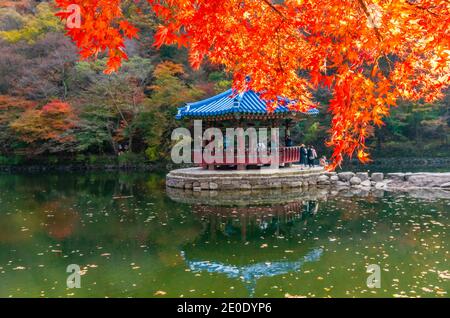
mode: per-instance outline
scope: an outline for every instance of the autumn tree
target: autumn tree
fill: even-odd
[[[12,8],[1,8],[0,6],[0,31],[6,31],[15,30],[21,28],[25,22],[25,18]]]
[[[54,100],[44,106],[40,109],[36,108],[27,109],[22,115],[10,124],[11,129],[17,134],[19,139],[26,144],[25,151],[29,154],[35,155],[47,152],[58,152],[66,150],[67,145],[74,141],[71,131],[76,125],[76,117],[71,106],[67,103],[58,100]]]
[[[137,120],[145,110],[144,103],[144,90],[152,71],[151,60],[135,56],[124,63],[123,68],[118,72],[109,76],[105,75],[103,71],[106,66],[106,59],[98,59],[95,63],[81,62],[77,63],[70,77],[69,90],[75,92],[73,96],[83,111],[81,124],[85,129],[79,132],[79,136],[83,141],[83,150],[93,147],[100,147],[106,140],[117,155],[123,147],[131,151],[133,150],[137,127]],[[89,136],[93,137],[89,143]],[[99,136],[103,136],[100,143]]]
[[[155,45],[174,44],[189,48],[190,60],[193,67],[198,67],[206,57],[212,63],[223,65],[228,72],[233,73],[233,87],[238,90],[252,89],[262,92],[270,110],[277,108],[276,96],[282,96],[296,101],[290,108],[305,110],[316,105],[311,91],[321,86],[327,87],[333,92],[329,108],[332,119],[328,145],[334,148],[332,168],[339,164],[345,154],[351,156],[356,153],[360,160],[368,161],[368,154],[365,143],[374,125],[380,126],[392,107],[401,99],[434,101],[442,97],[442,90],[449,85],[449,38],[450,4],[445,0],[294,0],[277,1],[266,0],[147,0],[162,22],[156,35]],[[82,57],[96,56],[100,51],[107,51],[110,56],[106,72],[116,71],[127,54],[124,52],[125,38],[136,38],[138,31],[124,16],[120,8],[122,1],[56,0],[57,5],[64,10],[70,4],[74,3],[80,6],[83,19],[82,27],[68,30],[68,34],[80,48]],[[70,16],[68,12],[59,14],[63,18]],[[252,81],[245,81],[249,75]]]
[[[44,2],[36,6],[36,14],[29,14],[22,16],[22,23],[16,28],[10,28],[4,31],[0,31],[0,37],[9,42],[13,42],[26,41],[31,43],[35,41],[45,34],[52,31],[54,32],[62,29],[62,27],[58,20],[54,15],[55,13],[54,8],[48,3]]]
[[[148,113],[143,123],[149,126],[145,129],[141,123],[141,128],[144,132],[146,141],[148,145],[146,152],[148,157],[152,160],[167,158],[170,152],[171,132],[178,126],[174,119],[177,111],[177,107],[187,100],[193,100],[203,96],[203,91],[197,87],[188,85],[186,81],[186,74],[183,66],[169,61],[165,61],[157,65],[153,73],[153,80],[150,86],[148,87],[151,91],[150,97],[146,102]]]
[[[19,97],[15,97],[6,95],[0,95],[0,155],[11,155],[15,149],[16,145],[19,141],[15,132],[11,129],[10,124],[20,118],[24,112],[28,111],[32,109],[36,106],[36,103]]]

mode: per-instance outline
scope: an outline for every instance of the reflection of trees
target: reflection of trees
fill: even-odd
[[[44,183],[42,175],[28,176],[1,176],[0,183],[5,189],[0,194],[1,209],[0,214],[0,266],[7,272],[3,286],[28,286],[22,295],[39,296],[39,290],[51,291],[53,282],[59,282],[53,295],[65,295],[65,269],[68,264],[75,263],[83,267],[92,264],[101,268],[101,275],[96,273],[96,269],[88,267],[88,274],[83,278],[85,282],[89,282],[91,276],[93,282],[106,287],[112,282],[125,285],[134,279],[138,271],[134,272],[129,268],[131,263],[139,264],[149,281],[155,280],[183,262],[178,247],[193,240],[199,235],[200,227],[196,220],[186,217],[188,208],[171,202],[164,194],[163,189],[156,186],[161,179],[151,183],[145,176],[112,173],[82,176],[77,174],[55,175],[46,176]],[[0,296],[7,296],[7,289],[0,287]],[[121,293],[130,286],[124,286],[115,291]],[[24,267],[23,271],[13,271],[16,266]],[[90,293],[85,289],[77,292],[85,295]],[[38,264],[46,265],[41,271]],[[97,297],[104,291],[97,291]]]

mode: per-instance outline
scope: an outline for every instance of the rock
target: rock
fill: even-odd
[[[352,195],[355,196],[360,196],[362,192],[362,190],[358,188],[352,188],[351,191]]]
[[[340,172],[342,173],[338,173],[338,176],[340,180],[346,182],[350,181],[351,178],[354,177],[355,174],[352,172]]]
[[[185,184],[183,184],[185,183],[181,181],[179,182],[175,182],[172,186],[175,188],[184,189]]]
[[[214,190],[218,189],[218,184],[213,182],[210,182],[209,185],[209,189]]]
[[[338,181],[339,181],[339,177],[336,175],[334,175],[330,177],[330,181],[334,183]]]
[[[409,183],[413,186],[416,187],[442,187],[442,184],[450,183],[450,173],[418,173],[408,176],[407,181]]]
[[[347,187],[351,184],[349,182],[337,181],[336,184],[336,186],[341,187]]]
[[[371,192],[372,194],[372,196],[379,198],[385,197],[384,196],[385,191],[382,189],[377,189]]]
[[[201,187],[193,187],[193,191],[198,192],[202,191],[201,190]]]
[[[405,181],[405,174],[403,173],[388,173],[386,176],[386,178],[391,180],[398,181]]]
[[[375,188],[378,189],[384,189],[386,186],[386,184],[382,182],[378,182],[375,184]]]
[[[450,182],[442,184],[439,186],[442,188],[450,188]]]
[[[353,186],[357,185],[360,185],[362,181],[361,180],[360,178],[356,177],[352,177],[349,182],[351,182],[349,183]]]
[[[207,182],[204,182],[200,183],[200,186],[202,190],[208,190],[209,188],[209,183]]]
[[[361,182],[361,186],[366,187],[371,187],[372,183],[370,180],[365,180]]]
[[[357,174],[356,172],[356,177],[358,177],[362,182],[367,180],[369,179],[369,175],[368,172],[358,172]]]
[[[243,184],[239,187],[244,190],[248,190],[252,189],[252,186],[249,184]]]
[[[383,181],[384,178],[384,174],[382,173],[372,173],[371,178],[372,181],[379,182]]]
[[[318,185],[328,185],[330,184],[329,177],[325,175],[322,175],[318,177],[317,182]]]

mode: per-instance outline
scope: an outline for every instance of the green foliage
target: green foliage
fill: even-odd
[[[223,72],[221,72],[215,71],[210,73],[207,80],[214,83],[214,90],[218,93],[222,92],[229,89],[231,87],[232,83],[231,79]]]
[[[24,158],[21,156],[17,155],[14,155],[10,156],[0,156],[0,165],[11,166],[16,166],[21,164],[24,162]]]
[[[312,124],[311,124],[307,130],[304,137],[304,143],[308,144],[316,140],[318,136],[319,130],[319,124],[320,123],[316,122]]]
[[[187,101],[193,101],[202,97],[203,93],[200,89],[189,85],[184,79],[186,76],[183,66],[172,62],[162,62],[156,66],[154,73],[154,79],[150,88],[152,92],[146,104],[147,109],[152,113],[153,121],[148,125],[151,125],[146,136],[146,140],[148,147],[146,151],[148,158],[152,161],[168,159],[170,152],[171,133],[179,124],[175,119],[177,108]]]
[[[144,154],[139,154],[130,152],[126,152],[121,154],[118,156],[118,161],[120,165],[138,165],[142,164],[146,162],[146,158]]]

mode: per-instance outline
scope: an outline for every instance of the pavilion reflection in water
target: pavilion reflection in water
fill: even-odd
[[[231,279],[238,279],[243,282],[251,297],[255,294],[257,281],[261,278],[270,277],[292,273],[299,271],[305,263],[319,261],[324,249],[308,244],[293,243],[281,238],[289,234],[289,229],[299,225],[303,226],[319,212],[319,202],[315,200],[296,200],[285,203],[279,203],[268,206],[261,205],[233,206],[192,205],[193,213],[201,220],[204,227],[203,234],[199,241],[192,245],[185,247],[181,254],[190,271],[197,273],[204,272],[212,274],[221,274]],[[280,248],[261,248],[261,241],[278,247]],[[291,251],[287,256],[286,249]]]
[[[215,242],[218,232],[227,237],[237,236],[235,235],[240,232],[241,241],[247,242],[249,231],[251,235],[266,235],[270,234],[279,235],[281,230],[282,226],[288,226],[296,222],[307,221],[308,216],[314,215],[318,212],[319,206],[318,201],[309,200],[307,201],[297,201],[269,206],[240,206],[236,207],[230,206],[220,206],[198,205],[193,206],[193,212],[207,224],[209,225],[210,240]]]

